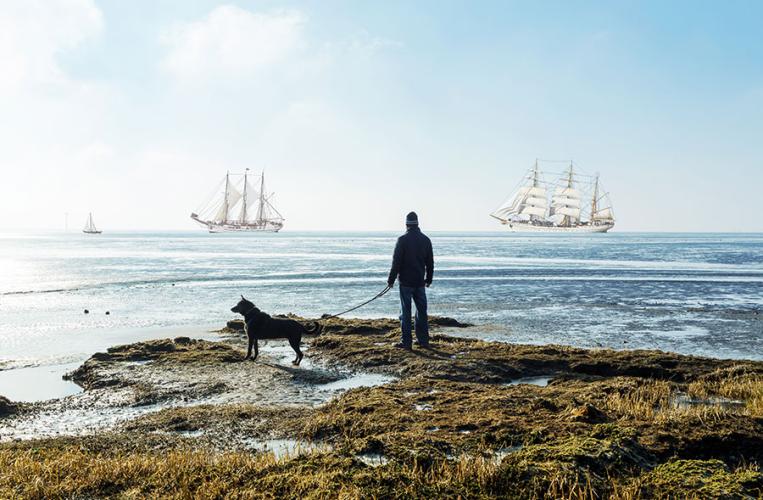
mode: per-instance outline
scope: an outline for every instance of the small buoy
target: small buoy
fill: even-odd
[[[175,286],[175,283],[172,283],[171,286]]]
[[[89,310],[88,309],[84,309],[84,314],[89,314]]]
[[[106,315],[110,315],[110,312],[108,311],[105,312]]]

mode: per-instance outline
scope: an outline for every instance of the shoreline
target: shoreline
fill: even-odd
[[[629,492],[636,496],[709,494],[719,487],[733,496],[762,494],[763,476],[752,465],[763,461],[763,362],[692,357],[658,351],[594,350],[555,345],[526,345],[491,342],[449,335],[467,326],[448,318],[432,318],[434,349],[403,352],[391,347],[400,331],[393,319],[334,319],[326,321],[323,335],[304,338],[306,358],[298,369],[288,364],[293,354],[281,341],[267,342],[258,361],[242,363],[244,342],[239,321],[229,322],[214,341],[179,337],[120,345],[92,356],[70,375],[85,391],[61,400],[0,406],[0,494],[23,486],[21,464],[34,452],[40,461],[37,474],[52,474],[64,458],[84,469],[103,459],[116,469],[138,462],[148,471],[161,472],[166,454],[198,476],[197,488],[218,487],[229,493],[335,496],[386,496],[406,483],[411,495],[531,496],[590,493],[601,496]],[[98,496],[137,491],[145,495],[159,495],[190,484],[179,479],[160,485],[140,477],[112,477],[112,490],[102,490],[99,482],[64,466],[46,487]],[[221,472],[219,484],[209,477],[210,467],[225,467],[231,461],[251,469],[251,478]],[[44,434],[58,424],[63,432]],[[204,489],[188,489],[185,494],[201,494]]]

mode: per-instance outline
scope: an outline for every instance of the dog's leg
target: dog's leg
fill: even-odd
[[[258,340],[255,336],[254,341],[254,356],[251,361],[255,361],[257,359],[258,355]]]
[[[296,357],[292,364],[298,367],[303,357],[303,354],[300,349],[300,344],[301,338],[290,337],[289,342],[291,346],[294,350],[296,354]]]
[[[248,345],[247,354],[244,360],[247,360],[251,358],[253,345],[254,345],[254,338],[253,336],[249,336],[248,341]]]

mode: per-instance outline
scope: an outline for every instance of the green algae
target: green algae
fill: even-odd
[[[742,467],[732,470],[721,460],[713,459],[709,460],[674,460],[659,465],[639,478],[638,495],[645,497],[672,498],[713,498],[736,499],[760,497],[763,493],[763,475],[755,467]]]

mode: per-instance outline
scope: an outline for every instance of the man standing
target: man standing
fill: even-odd
[[[425,288],[431,285],[433,277],[433,253],[431,240],[420,231],[418,224],[418,218],[416,212],[410,212],[406,218],[407,232],[398,238],[394,252],[393,260],[387,283],[391,288],[399,275],[399,290],[401,305],[401,313],[400,317],[402,333],[401,343],[394,346],[410,350],[412,346],[411,301],[415,303],[416,310],[415,321],[415,331],[418,343],[423,348],[429,348],[429,341],[427,311],[427,301]]]

